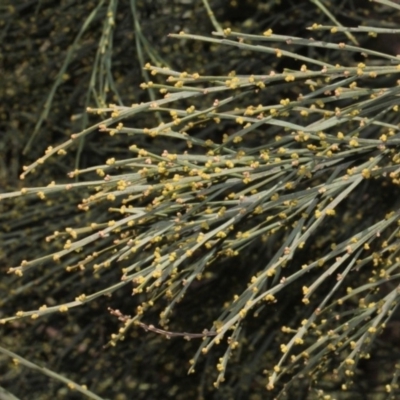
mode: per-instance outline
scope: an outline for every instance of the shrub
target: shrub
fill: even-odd
[[[13,263],[2,283],[6,292],[2,300],[4,344],[0,352],[17,363],[37,370],[92,398],[231,398],[354,398],[373,389],[374,395],[395,398],[398,393],[398,349],[392,350],[398,337],[397,302],[399,215],[397,188],[400,181],[398,83],[399,64],[395,44],[378,42],[400,32],[393,27],[400,7],[396,2],[379,0],[352,15],[358,2],[342,1],[346,15],[336,15],[330,2],[251,4],[252,15],[224,11],[220,2],[203,2],[215,31],[213,35],[179,32],[169,35],[168,43],[160,31],[144,36],[138,15],[146,11],[140,2],[130,1],[135,35],[126,28],[125,5],[97,3],[79,7],[65,21],[86,19],[68,51],[58,53],[59,75],[42,76],[51,86],[44,113],[38,118],[32,141],[48,123],[47,131],[61,132],[46,139],[46,151],[22,171],[22,180],[32,172],[45,170],[33,185],[2,193],[3,259]],[[197,6],[190,1],[186,11],[179,2],[159,2],[159,10],[148,10],[152,27],[175,12],[191,21],[206,21],[206,14],[196,15]],[[1,383],[17,394],[33,386],[37,378],[18,369],[10,370],[3,360]],[[124,44],[134,39],[138,58],[137,70],[145,79],[138,94]],[[69,399],[72,393],[54,383],[35,392],[44,399],[50,392]],[[56,121],[70,113],[75,117],[65,128]],[[69,181],[53,169],[70,167]],[[98,20],[104,23],[101,28],[85,29]],[[75,81],[62,90],[64,79]],[[50,4],[41,14],[43,19],[51,10]],[[10,80],[11,94],[19,86]],[[77,85],[78,94],[67,92]],[[48,361],[49,369],[38,367]],[[373,13],[377,21],[366,19]],[[88,92],[83,90],[89,78]]]

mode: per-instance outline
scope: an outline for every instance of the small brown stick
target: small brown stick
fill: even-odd
[[[168,339],[172,337],[183,337],[188,340],[194,338],[198,338],[211,337],[217,335],[217,332],[205,330],[201,333],[176,332],[167,331],[162,329],[158,328],[151,324],[151,325],[144,324],[143,322],[137,321],[135,323],[146,331],[150,331],[167,337]],[[127,315],[122,314],[120,310],[117,309],[115,310],[109,307],[108,309],[111,314],[117,317],[120,321],[125,322],[131,319],[131,317]]]

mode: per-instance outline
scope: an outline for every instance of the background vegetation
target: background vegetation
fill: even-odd
[[[1,6],[0,145],[0,286],[0,398],[131,399],[259,399],[263,398],[330,399],[395,399],[399,394],[398,303],[399,253],[399,88],[398,27],[400,5],[395,1],[252,1],[241,2],[216,0],[66,1],[14,1]]]

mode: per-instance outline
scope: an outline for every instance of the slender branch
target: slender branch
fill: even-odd
[[[166,338],[177,337],[184,337],[185,339],[200,338],[216,336],[217,332],[205,330],[201,333],[176,332],[168,331],[158,328],[151,324],[149,325],[139,321],[135,323],[146,331],[150,331],[168,337]],[[117,316],[120,321],[125,322],[131,319],[133,317],[126,315],[122,314],[121,310],[115,309],[115,310],[109,307],[108,309],[111,315]]]

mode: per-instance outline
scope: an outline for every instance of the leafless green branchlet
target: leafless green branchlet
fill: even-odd
[[[184,349],[186,370],[198,380],[198,397],[212,393],[215,398],[235,398],[241,393],[285,399],[302,390],[306,399],[350,397],[369,380],[384,399],[397,398],[399,362],[396,351],[387,362],[388,371],[369,379],[368,366],[390,353],[384,343],[398,341],[399,264],[400,210],[398,196],[400,180],[400,58],[392,52],[381,52],[369,43],[381,35],[398,35],[388,12],[400,9],[396,2],[378,0],[372,9],[389,19],[378,26],[346,26],[341,15],[335,16],[327,1],[311,1],[308,6],[319,20],[302,20],[307,25],[290,35],[278,17],[260,30],[238,30],[218,19],[218,2],[203,2],[216,32],[208,36],[182,32],[168,35],[173,43],[217,50],[221,54],[243,54],[251,60],[270,60],[252,73],[241,67],[236,71],[234,57],[226,65],[220,59],[218,68],[196,65],[182,69],[179,61],[163,60],[143,34],[136,11],[141,2],[130,1],[135,29],[135,44],[145,81],[140,86],[144,93],[128,104],[112,75],[111,56],[118,2],[99,2],[86,23],[99,12],[106,12],[86,98],[82,127],[65,140],[49,145],[41,157],[22,170],[22,180],[50,165],[62,165],[62,158],[75,149],[80,155],[65,179],[23,187],[0,195],[4,208],[2,242],[20,249],[25,225],[46,219],[46,210],[60,219],[43,230],[32,228],[32,239],[45,243],[45,253],[28,255],[7,269],[7,281],[16,288],[1,295],[0,302],[7,311],[23,295],[44,286],[52,295],[38,296],[34,303],[0,315],[4,327],[32,326],[60,315],[76,315],[77,320],[86,320],[99,311],[120,325],[104,340],[114,348],[130,350],[129,344],[149,334],[149,350],[165,337],[172,340],[191,339]],[[102,163],[80,162],[87,142],[103,144],[105,150],[95,155]],[[81,39],[79,35],[67,54],[58,79],[62,78]],[[24,204],[25,214],[16,217],[11,204]],[[73,386],[73,382],[45,369],[45,374]],[[50,113],[50,107],[37,121],[36,134]],[[57,79],[50,94],[50,103],[60,83]],[[18,361],[31,368],[33,364],[19,356]],[[304,10],[292,8],[291,19]],[[101,398],[85,389],[81,392],[93,398]],[[3,345],[0,353],[14,357]],[[108,89],[115,93],[112,102],[107,97]],[[143,360],[144,348],[134,351]],[[272,0],[270,9],[281,10]],[[344,2],[351,10],[356,2]],[[236,371],[239,364],[247,373]],[[96,332],[104,330],[99,322]]]

